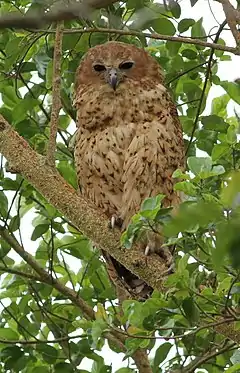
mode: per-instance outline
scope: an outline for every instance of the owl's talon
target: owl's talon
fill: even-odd
[[[115,220],[116,220],[114,215],[111,217],[110,226],[113,230],[115,225]]]
[[[174,266],[175,264],[174,262],[172,253],[168,247],[164,246],[163,246],[158,242],[156,242],[151,244],[151,241],[148,241],[148,243],[145,247],[144,249],[145,261],[147,265],[147,258],[151,253],[155,253],[159,255],[162,259],[164,259],[167,269],[168,268],[164,273],[164,274],[168,274],[173,273]]]
[[[145,250],[144,255],[147,256],[148,256],[150,251],[150,247],[148,244],[145,248]]]
[[[162,275],[161,276],[169,275],[173,273],[174,273],[175,265],[175,264],[176,263],[172,262],[168,269],[160,274]]]
[[[111,229],[114,229],[116,227],[121,228],[123,223],[123,220],[119,217],[117,215],[113,215],[112,214],[111,219],[109,224]]]
[[[169,267],[168,270],[168,271],[171,270],[173,265],[174,265],[173,256],[168,247],[161,247],[160,251],[159,252],[160,255],[166,262],[167,267]]]

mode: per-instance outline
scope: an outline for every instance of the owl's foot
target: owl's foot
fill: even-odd
[[[148,244],[145,248],[145,252],[144,253],[146,257],[146,264],[147,262],[147,256],[151,255],[151,253],[155,253],[157,254],[164,259],[165,263],[168,268],[164,273],[161,273],[162,276],[170,274],[174,272],[175,264],[173,258],[173,256],[169,248],[167,247],[162,247],[155,249],[157,248],[151,248],[151,245]]]
[[[115,215],[112,215],[111,219],[109,224],[111,229],[114,229],[115,227],[122,228],[123,222],[123,220],[118,216],[114,214]]]

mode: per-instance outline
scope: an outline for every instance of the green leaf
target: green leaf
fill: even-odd
[[[18,333],[14,330],[10,328],[0,328],[0,335],[2,339],[5,339],[10,341],[13,340],[18,340],[19,338],[19,337]]]
[[[199,311],[192,297],[190,297],[184,299],[182,305],[184,311],[187,318],[190,322],[192,324],[196,324],[194,323],[198,322],[200,316]]]
[[[76,189],[78,184],[77,181],[76,173],[74,169],[72,164],[68,161],[60,161],[57,166],[57,168],[61,175]]]
[[[161,203],[165,196],[165,195],[160,194],[155,197],[151,197],[144,200],[141,207],[141,211],[150,210],[154,210],[155,208],[159,208],[161,207]]]
[[[154,368],[154,372],[158,372],[158,369],[161,363],[166,359],[169,352],[172,347],[172,344],[168,342],[166,342],[161,345],[161,347],[160,345],[156,351],[153,363]]]
[[[221,57],[224,53],[224,51],[220,50],[215,50],[214,52],[217,57]],[[226,44],[224,40],[220,38],[218,40],[218,44],[222,45],[223,46],[227,45]]]
[[[63,235],[65,232],[65,230],[63,226],[63,222],[61,223],[53,221],[52,224],[53,229],[57,231],[58,232],[62,233]]]
[[[173,17],[178,18],[181,16],[181,8],[177,1],[175,0],[171,0],[173,1],[169,2],[169,9],[171,12],[173,16]]]
[[[17,180],[13,180],[9,178],[5,177],[1,183],[2,186],[4,190],[17,190],[19,187],[19,182]]]
[[[222,215],[222,207],[219,202],[215,201],[211,201],[207,202],[201,200],[198,202],[193,202],[191,201],[182,203],[179,208],[177,212],[172,219],[172,220],[165,224],[163,228],[163,232],[167,237],[171,237],[179,233],[184,231],[189,232],[195,232],[201,227],[205,227],[209,225],[207,224],[212,224],[220,219]]]
[[[214,114],[218,116],[222,119],[227,115],[227,106],[229,102],[230,98],[228,94],[224,94],[224,95],[217,97],[212,100],[211,110],[211,114]]]
[[[231,99],[232,99],[237,103],[240,105],[240,85],[236,83],[225,81],[221,81],[223,82],[220,82],[221,87],[227,92]]]
[[[117,373],[134,373],[135,371],[136,370],[126,367],[125,368],[121,368],[114,372]]]
[[[178,30],[181,34],[182,33],[186,31],[192,26],[195,24],[195,20],[190,18],[186,18],[181,20],[180,21],[178,24]]]
[[[64,362],[62,362],[54,365],[54,373],[71,373],[75,372],[73,370],[72,364]],[[77,373],[89,373],[89,371],[84,370],[80,369],[80,371],[78,368]],[[44,371],[42,370],[38,370],[40,371],[36,373],[41,373]],[[35,369],[34,372],[32,373],[35,373]]]
[[[240,363],[236,364],[235,365],[231,367],[226,370],[225,369],[225,373],[232,373],[236,372],[238,373],[240,370]]]
[[[218,226],[216,240],[216,249],[212,253],[213,263],[216,269],[222,268],[223,265],[228,263],[230,257],[233,268],[238,269],[240,265],[240,253],[239,248],[240,242],[239,221],[234,217],[226,221],[222,221],[221,224],[219,222]]]
[[[19,229],[20,225],[20,220],[19,215],[15,215],[11,220],[9,224],[9,228],[10,232],[13,232]]]
[[[195,176],[200,176],[200,177],[205,174],[203,173],[208,173],[211,171],[212,167],[212,159],[209,157],[190,157],[187,159],[187,163],[190,170]]]
[[[197,176],[201,178],[199,179],[205,179],[212,176],[216,176],[224,173],[225,171],[224,167],[222,165],[212,166],[212,159],[209,157],[204,157],[200,158],[194,157],[189,157],[187,161],[190,171],[191,171]]]
[[[22,37],[17,37],[15,36],[14,38],[10,39],[6,46],[5,47],[5,52],[6,56],[5,63],[5,68],[7,69],[11,67],[11,66],[14,62],[17,56],[18,52],[18,51],[22,51],[24,49],[20,46],[21,40],[22,42]]]
[[[159,19],[154,19],[151,23],[152,28],[153,26],[154,31],[160,34],[173,36],[175,34],[176,30],[172,22],[169,20],[165,18],[157,18]]]
[[[226,133],[229,126],[224,120],[223,118],[218,116],[219,115],[208,115],[210,116],[205,116],[201,117],[201,121],[205,129],[209,130],[213,130],[218,131],[224,133]]]
[[[58,350],[55,348],[47,344],[38,344],[36,347],[36,351],[40,354],[43,360],[49,364],[54,364],[58,356]]]
[[[36,226],[32,234],[31,239],[33,241],[37,240],[40,237],[45,233],[47,232],[49,228],[49,224],[38,224],[40,225]]]
[[[133,9],[137,8],[136,9],[140,8],[144,6],[144,0],[127,0],[127,4],[126,4],[128,9]]]
[[[189,60],[193,60],[197,58],[197,54],[196,51],[195,51],[191,49],[183,49],[181,53],[183,57],[185,57],[189,59]]]
[[[220,58],[221,61],[232,61],[232,60],[231,56],[227,55],[222,55]],[[219,85],[220,80],[218,83]]]
[[[36,71],[36,67],[35,63],[31,62],[23,62],[20,68],[20,72],[23,73],[29,72]]]
[[[99,338],[102,337],[103,332],[106,331],[106,330],[108,327],[107,323],[102,319],[97,319],[92,322],[92,327],[91,334],[93,342],[92,345],[93,348],[97,348],[96,347],[98,343]]]
[[[176,56],[176,55],[178,52],[182,44],[183,43],[178,42],[168,41],[166,43],[166,47],[171,55]]]
[[[189,255],[187,254],[185,254],[179,261],[177,267],[177,272],[181,273],[184,272],[188,264],[189,259]]]
[[[191,33],[191,37],[194,38],[201,38],[201,40],[206,41],[207,39],[206,33],[202,25],[203,19],[203,17],[202,17],[192,26]],[[197,46],[195,47],[199,49],[199,46]],[[200,48],[205,48],[203,47],[202,47]]]
[[[1,350],[1,358],[4,360],[5,357],[10,358],[14,358],[16,362],[21,356],[22,357],[24,353],[23,352],[20,347],[16,346],[10,346]]]
[[[112,373],[112,369],[111,366],[107,365],[104,364],[103,361],[99,360],[100,361],[94,361],[93,365],[92,363],[91,373]]]
[[[190,182],[186,181],[184,181],[175,184],[174,189],[175,190],[181,191],[188,195],[192,196],[196,196],[197,194],[197,190],[198,190],[196,186]]]
[[[7,243],[4,240],[0,239],[0,258],[1,260],[6,257],[6,256],[9,252],[11,250],[11,246]]]
[[[18,105],[19,100],[14,89],[14,88],[9,85],[10,86],[1,86],[1,89],[2,99],[4,103],[8,107],[12,108],[16,106],[17,103]]]
[[[201,88],[194,82],[190,80],[189,80],[183,83],[183,90],[186,94],[189,100],[191,99],[191,100],[195,99],[199,99],[200,96],[202,92]]]
[[[51,60],[51,58],[47,55],[44,53],[40,53],[34,56],[34,61],[36,64],[37,71],[38,71],[41,76],[45,75],[45,72],[47,68],[48,64]]]
[[[237,127],[236,129],[235,125],[230,125],[227,131],[227,142],[230,144],[235,144],[237,141]]]
[[[12,114],[13,116],[13,120],[15,124],[15,125],[26,119],[26,113],[28,113],[37,106],[39,105],[39,103],[37,99],[30,97],[26,97],[22,100],[16,105]]]
[[[5,194],[1,191],[0,192],[0,213],[3,218],[6,218],[8,214],[8,200]]]
[[[172,175],[172,178],[176,178],[189,180],[190,178],[190,177],[187,173],[183,173],[181,169],[178,169],[174,171]]]
[[[221,165],[216,165],[218,166],[213,166],[212,170],[210,174],[210,176],[215,176],[220,175],[226,172],[225,171],[225,170],[223,166]]]
[[[240,172],[235,172],[231,174],[230,173],[228,181],[228,185],[222,189],[221,196],[221,201],[226,208],[231,208],[239,204],[238,203],[238,202],[240,190]]]

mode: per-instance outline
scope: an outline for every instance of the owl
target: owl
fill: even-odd
[[[78,181],[82,195],[108,216],[112,223],[121,222],[121,229],[125,230],[134,214],[139,211],[142,203],[147,197],[155,196],[160,193],[166,196],[163,202],[164,207],[174,206],[179,203],[179,196],[174,190],[174,181],[171,177],[176,168],[184,168],[184,149],[182,132],[176,108],[165,86],[163,73],[158,62],[143,49],[130,44],[112,41],[91,48],[83,58],[76,72],[74,104],[77,110],[77,128],[75,150],[74,154]],[[144,295],[149,293],[149,287],[117,262],[109,254],[104,254],[108,265],[110,276],[119,287],[122,282],[128,291]],[[160,235],[152,232],[145,237],[140,246],[146,253],[151,252],[161,253],[162,239]]]

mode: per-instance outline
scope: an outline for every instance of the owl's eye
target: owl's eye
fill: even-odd
[[[97,64],[93,66],[94,70],[98,72],[101,72],[106,70],[105,66],[100,64]]]
[[[125,70],[131,69],[133,67],[134,63],[130,61],[126,61],[128,62],[124,62],[119,65],[119,68]]]

